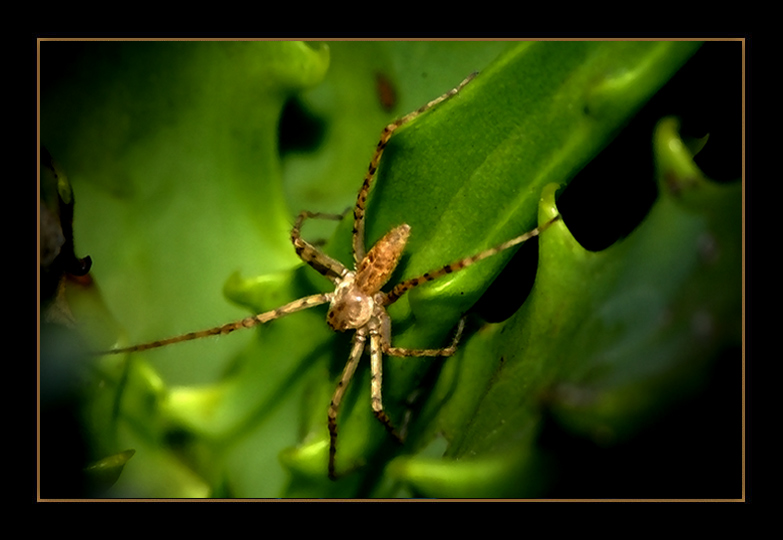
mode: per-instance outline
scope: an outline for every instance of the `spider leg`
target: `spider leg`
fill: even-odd
[[[382,132],[358,195],[354,210],[353,245],[354,260],[357,264],[365,257],[365,224],[364,220],[367,197],[384,150],[388,142],[395,130],[431,108],[456,94],[478,74],[474,72],[466,78],[456,87],[429,102],[418,109],[399,118],[386,126]]]
[[[328,471],[329,478],[336,479],[335,462],[337,431],[337,419],[339,407],[347,387],[354,374],[363,353],[365,347],[366,337],[364,334],[357,331],[354,337],[353,344],[348,361],[345,366],[340,380],[333,395],[328,411],[328,426],[330,437],[330,441]]]
[[[464,327],[464,316],[460,321],[454,339],[449,347],[438,349],[411,349],[391,347],[390,342],[391,323],[388,315],[382,313],[381,318],[380,330],[374,331],[371,335],[370,347],[371,365],[371,403],[374,414],[392,436],[402,443],[404,439],[402,433],[395,428],[383,407],[382,396],[382,361],[384,353],[394,356],[408,356],[425,357],[450,356],[455,352]],[[403,433],[407,427],[403,426]]]
[[[249,328],[265,323],[292,313],[330,302],[334,293],[322,293],[305,297],[294,301],[273,310],[247,317],[243,319],[212,328],[180,335],[169,338],[128,347],[112,349],[98,354],[113,354],[137,352],[160,347],[176,343],[193,340],[216,335],[225,335],[240,329]]]
[[[344,215],[302,211],[298,216],[290,236],[296,252],[302,261],[306,263],[336,284],[339,280],[348,270],[338,261],[330,257],[310,243],[304,240],[301,236],[301,230],[304,220],[308,218],[316,218],[340,221]]]
[[[459,322],[452,342],[448,347],[435,349],[416,349],[395,347],[391,346],[390,336],[391,334],[391,323],[387,314],[382,324],[381,343],[383,352],[391,356],[402,357],[445,357],[453,355],[456,351],[457,347],[465,326],[465,317],[462,317]]]
[[[371,334],[370,348],[371,364],[371,403],[374,415],[384,426],[391,435],[395,437],[398,441],[404,442],[401,436],[392,424],[388,414],[384,411],[382,401],[382,376],[383,338],[379,333],[375,332]]]
[[[445,275],[456,272],[507,249],[522,243],[540,234],[561,217],[558,215],[553,218],[544,224],[530,231],[496,246],[469,257],[464,258],[448,264],[437,270],[428,272],[420,276],[400,282],[387,293],[385,295],[384,305],[387,306],[395,302],[404,294],[415,287],[427,282],[432,281]]]

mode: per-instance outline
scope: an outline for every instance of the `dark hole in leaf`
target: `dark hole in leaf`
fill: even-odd
[[[522,305],[532,289],[536,276],[538,256],[538,238],[534,238],[522,244],[514,256],[473,307],[472,311],[484,320],[491,323],[501,322],[512,316]]]
[[[571,232],[584,248],[594,251],[603,250],[630,234],[644,219],[657,197],[651,142],[655,125],[663,116],[674,115],[681,119],[683,138],[698,138],[710,133],[709,142],[695,159],[711,179],[722,180],[739,179],[741,173],[741,73],[727,74],[719,66],[740,64],[741,44],[728,42],[709,42],[650,101],[609,146],[587,165],[570,183],[558,199],[558,207]],[[488,322],[500,322],[510,317],[524,302],[533,286],[537,269],[538,243],[537,239],[524,244],[474,307],[472,311]]]
[[[311,111],[298,99],[294,98],[288,101],[284,106],[278,126],[279,138],[279,151],[282,156],[294,152],[310,152],[317,148],[323,140],[326,129],[326,123]]]
[[[558,201],[558,207],[571,232],[584,248],[593,251],[603,250],[630,234],[644,218],[657,197],[651,142],[656,122],[667,116],[677,116],[681,121],[681,135],[685,140],[709,135],[709,140],[695,160],[709,178],[722,181],[740,179],[742,150],[741,141],[741,70],[727,71],[725,65],[741,65],[741,44],[737,42],[707,42],[692,58],[642,109],[607,147],[574,177]]]

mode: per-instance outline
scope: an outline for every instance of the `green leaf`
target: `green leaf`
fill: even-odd
[[[481,74],[457,96],[398,131],[387,148],[368,208],[368,243],[403,221],[412,225],[411,243],[394,279],[418,275],[533,228],[537,212],[555,212],[552,182],[562,186],[593,158],[699,47],[692,42],[586,43],[331,43],[328,48],[297,43],[42,43],[42,77],[41,138],[68,173],[76,195],[75,238],[79,253],[90,253],[101,298],[128,335],[103,335],[102,349],[113,342],[136,343],[221,324],[329,287],[327,282],[297,261],[287,236],[298,209],[340,212],[351,205],[381,129],[388,121],[447,91],[473,70]],[[402,423],[412,394],[419,390],[425,405],[412,415],[407,445],[398,447],[373,417],[369,405],[369,369],[361,367],[349,390],[339,419],[338,468],[355,471],[335,483],[326,479],[328,440],[325,410],[347,355],[349,336],[331,334],[319,309],[296,314],[251,331],[98,362],[97,379],[87,391],[94,460],[131,448],[137,450],[111,492],[114,496],[384,496],[408,493],[469,496],[537,493],[546,482],[522,475],[541,460],[534,438],[540,427],[534,402],[518,409],[508,427],[495,432],[500,405],[510,401],[525,365],[492,385],[500,356],[510,367],[523,350],[543,351],[528,375],[532,400],[585,384],[576,374],[590,370],[591,356],[580,361],[574,334],[585,309],[628,292],[605,276],[606,284],[563,313],[562,341],[573,345],[562,364],[544,378],[535,373],[554,350],[540,282],[521,312],[508,322],[468,335],[458,356],[442,363],[423,359],[386,359],[384,369],[384,400],[395,423]],[[474,304],[512,255],[508,252],[408,294],[392,308],[395,345],[433,347],[445,343],[458,318]],[[583,416],[564,399],[552,397],[550,409],[576,432],[590,434],[608,424],[619,434],[632,419],[596,406]],[[594,265],[564,273],[559,264],[541,262],[539,275],[564,286],[595,271]],[[350,223],[344,219],[324,249],[350,263]],[[306,237],[331,236],[330,228],[308,223]],[[567,222],[541,241],[560,242],[567,237]],[[597,351],[623,333],[614,331],[590,345]],[[638,260],[624,253],[606,258],[612,261]],[[620,396],[628,387],[617,384],[607,396]],[[524,489],[509,489],[507,482],[524,482]],[[313,132],[312,139],[292,137],[295,133]],[[535,345],[519,336],[539,335]],[[693,269],[676,271],[687,279]]]
[[[653,419],[694,392],[717,351],[739,340],[741,307],[739,289],[724,286],[741,281],[741,208],[740,185],[715,185],[700,174],[681,176],[675,162],[685,159],[683,146],[671,118],[661,122],[655,135],[662,194],[645,220],[630,237],[597,254],[585,251],[572,237],[563,221],[556,224],[540,240],[539,278],[523,308],[511,320],[480,332],[447,366],[421,414],[431,420],[418,439],[421,446],[443,437],[448,443],[443,461],[426,456],[399,458],[390,470],[413,487],[414,492],[430,497],[519,497],[540,495],[545,459],[537,445],[546,414],[553,415],[566,430],[606,446],[630,439]],[[540,222],[555,214],[554,185],[546,189],[539,216]],[[673,179],[685,184],[673,192],[666,183]]]

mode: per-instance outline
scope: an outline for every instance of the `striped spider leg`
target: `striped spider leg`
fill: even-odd
[[[455,352],[464,326],[464,318],[460,321],[451,344],[445,348],[415,349],[395,347],[391,343],[391,321],[386,309],[408,291],[424,283],[463,269],[475,263],[521,243],[539,234],[558,218],[522,235],[474,255],[463,258],[415,278],[402,281],[386,293],[381,290],[395,270],[410,235],[410,226],[405,223],[392,229],[369,250],[365,252],[365,205],[376,171],[385,147],[395,130],[424,112],[459,92],[476,74],[472,74],[452,90],[388,125],[383,131],[358,194],[353,211],[354,224],[352,234],[354,270],[349,269],[302,238],[301,231],[304,221],[311,218],[339,220],[343,215],[325,214],[304,211],[299,214],[290,235],[296,253],[303,261],[330,280],[335,286],[335,291],[308,296],[291,302],[276,309],[216,327],[135,346],[113,349],[108,353],[136,352],[215,335],[224,335],[243,328],[250,328],[305,309],[328,303],[327,324],[336,331],[354,331],[350,354],[328,408],[328,426],[330,437],[328,472],[330,478],[336,479],[337,416],[342,398],[364,352],[369,347],[371,366],[371,403],[374,414],[392,435],[400,439],[382,405],[382,354],[401,357],[431,357],[450,356]]]

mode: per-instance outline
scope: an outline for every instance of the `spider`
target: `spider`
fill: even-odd
[[[409,237],[411,228],[406,223],[395,227],[378,241],[369,251],[365,251],[365,211],[367,198],[385,147],[396,130],[428,110],[458,93],[476,76],[474,72],[456,87],[385,127],[373,155],[353,209],[352,245],[354,262],[353,270],[332,258],[301,237],[301,230],[305,220],[314,218],[340,220],[343,215],[304,211],[299,214],[289,235],[297,254],[303,261],[330,280],[335,286],[334,291],[306,296],[272,310],[219,326],[147,343],[109,350],[111,354],[137,352],[210,336],[227,334],[237,330],[263,324],[293,313],[328,303],[327,324],[335,331],[355,331],[349,356],[328,408],[328,428],[330,436],[328,476],[336,480],[337,416],[343,396],[365,350],[369,346],[371,366],[371,404],[374,415],[396,439],[403,441],[384,409],[382,399],[382,358],[384,354],[401,357],[449,357],[455,352],[464,328],[464,316],[459,322],[450,345],[442,348],[418,349],[396,347],[391,345],[391,321],[386,308],[412,289],[422,284],[458,271],[519,244],[539,234],[560,217],[555,217],[541,226],[496,246],[397,284],[387,292],[381,290],[395,270]]]

